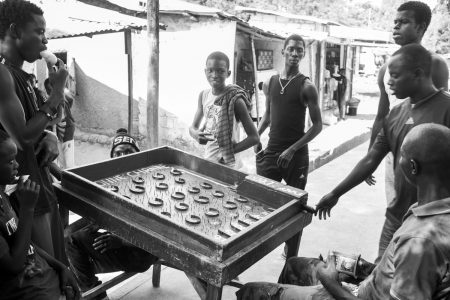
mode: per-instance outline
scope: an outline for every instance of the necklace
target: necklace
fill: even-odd
[[[286,84],[286,85],[283,86],[282,82],[281,81],[281,74],[278,79],[279,79],[279,83],[281,87],[280,94],[284,94],[284,91],[291,81],[296,78],[301,74],[299,73],[296,74],[296,75],[289,80]]]

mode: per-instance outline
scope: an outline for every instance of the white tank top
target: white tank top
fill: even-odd
[[[211,89],[207,89],[202,92],[202,104],[203,108],[204,122],[200,129],[203,131],[210,133],[214,136],[215,140],[207,143],[205,147],[204,158],[215,162],[219,162],[222,157],[223,157],[217,140],[217,136],[218,120],[221,108],[221,106],[213,105],[218,96],[214,95],[213,94]],[[239,125],[236,119],[233,115],[233,125],[232,136],[231,138],[233,143],[237,143],[239,140]],[[235,163],[232,167],[236,169],[240,169],[242,167],[242,163],[240,153],[236,153],[235,156]]]
[[[383,80],[384,85],[386,93],[387,93],[390,104],[390,109],[395,106],[401,103],[408,98],[400,99],[399,99],[394,95],[393,94],[392,90],[390,90],[388,83],[390,76],[388,68],[386,66],[386,69]]]

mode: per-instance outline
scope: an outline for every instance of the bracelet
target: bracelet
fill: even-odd
[[[53,121],[53,117],[50,113],[46,112],[43,110],[39,109],[38,112],[40,112],[44,114],[48,119],[49,121]]]

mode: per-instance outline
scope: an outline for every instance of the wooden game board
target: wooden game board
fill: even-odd
[[[64,171],[60,185],[55,185],[60,201],[68,208],[78,214],[89,219],[133,244],[150,252],[189,274],[205,281],[207,285],[203,298],[220,300],[222,287],[282,243],[293,236],[298,237],[297,252],[302,230],[311,222],[311,214],[305,211],[308,193],[256,175],[248,175],[224,166],[210,162],[170,147],[163,147]],[[208,216],[209,212],[218,212],[218,216]],[[187,210],[178,209],[182,202]]]

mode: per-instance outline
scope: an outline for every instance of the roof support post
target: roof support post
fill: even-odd
[[[127,56],[127,61],[128,83],[128,131],[130,135],[133,135],[133,117],[134,113],[133,104],[134,97],[133,90],[133,61],[132,46],[132,42],[131,29],[127,29],[124,31],[125,49],[125,53]]]
[[[149,47],[149,54],[150,54],[148,66],[147,79],[147,116],[146,137],[148,148],[153,148],[158,146],[159,136],[158,137],[159,131],[159,0],[147,0],[147,31]]]
[[[259,101],[258,88],[258,84],[257,79],[258,81],[257,72],[257,68],[256,53],[254,39],[252,35],[249,36],[252,54],[253,70],[253,75],[255,94],[256,115],[256,122],[258,126],[260,121],[259,116]]]

